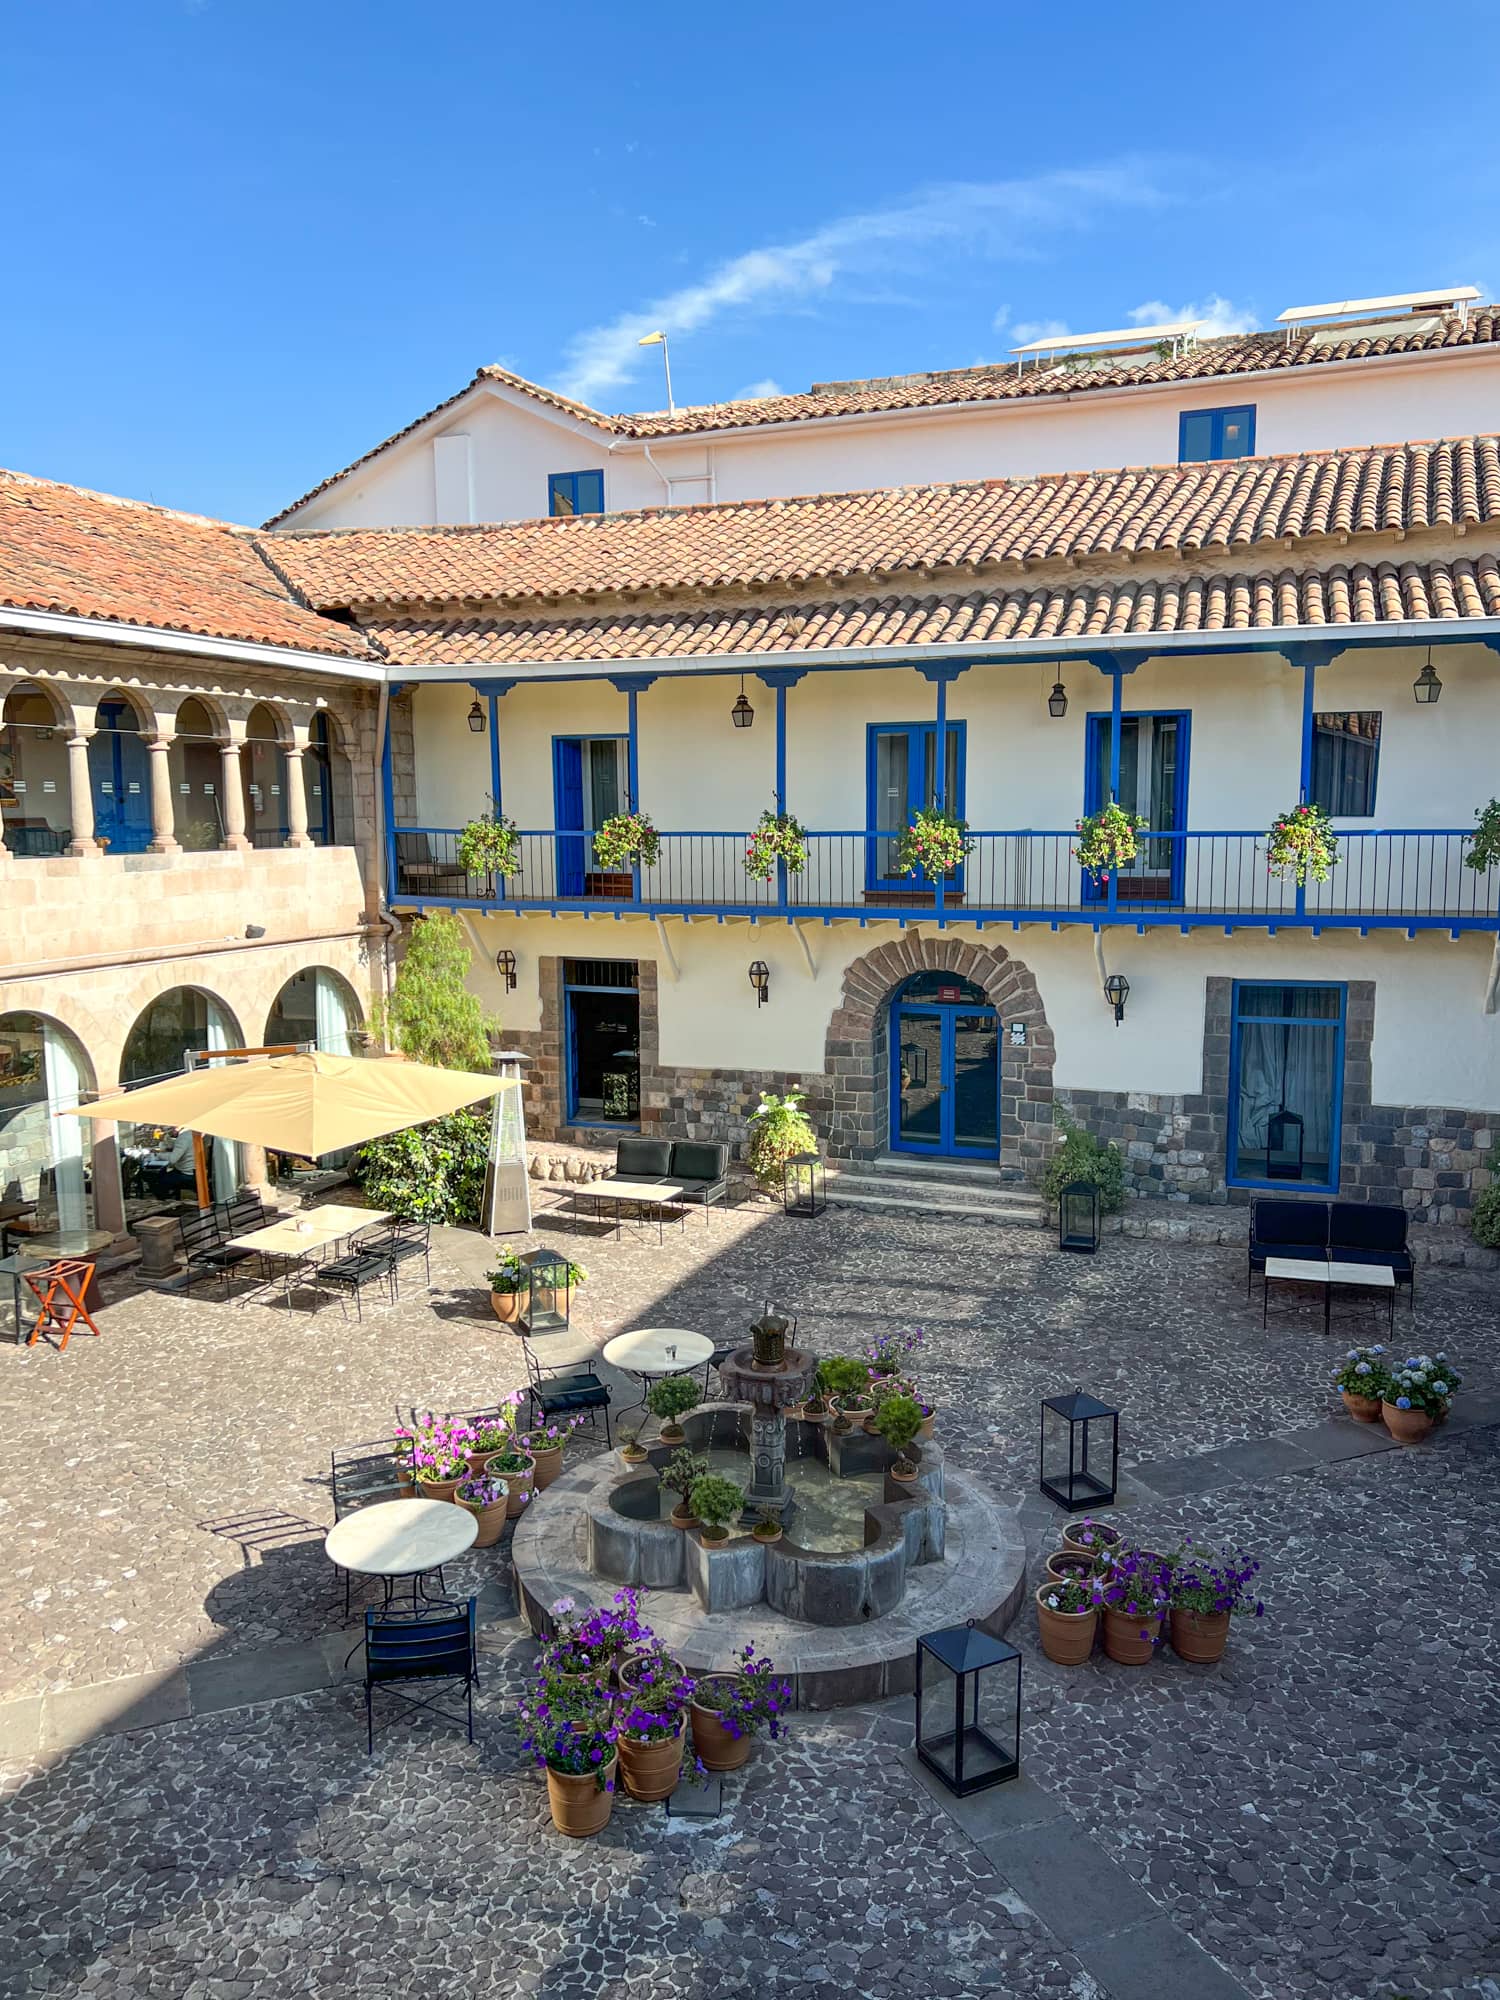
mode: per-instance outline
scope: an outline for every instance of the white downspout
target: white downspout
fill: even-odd
[[[643,450],[645,459],[652,469],[662,481],[665,489],[667,505],[673,504],[673,481],[662,469],[652,455],[649,441],[643,441]]]

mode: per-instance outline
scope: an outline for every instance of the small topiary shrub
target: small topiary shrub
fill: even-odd
[[[762,1187],[772,1193],[782,1189],[785,1162],[791,1155],[817,1151],[816,1134],[801,1108],[805,1094],[793,1087],[783,1096],[763,1091],[758,1109],[751,1114],[746,1155],[748,1165]]]
[[[1484,1189],[1475,1200],[1471,1215],[1472,1233],[1476,1242],[1485,1247],[1500,1249],[1500,1182],[1496,1182]]]
[[[1059,1113],[1059,1120],[1065,1135],[1062,1144],[1049,1160],[1042,1177],[1042,1190],[1047,1200],[1057,1204],[1062,1188],[1072,1182],[1082,1181],[1095,1185],[1099,1190],[1101,1212],[1114,1213],[1122,1207],[1124,1196],[1124,1159],[1114,1142],[1102,1143],[1084,1129],[1073,1125]]]

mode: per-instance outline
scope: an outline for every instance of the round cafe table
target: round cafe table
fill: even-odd
[[[325,1538],[325,1554],[341,1570],[382,1579],[385,1586],[385,1603],[389,1604],[396,1580],[411,1578],[413,1610],[417,1609],[419,1579],[472,1547],[478,1532],[477,1518],[469,1509],[444,1501],[398,1500],[377,1503],[348,1513],[330,1529]]]
[[[706,1367],[715,1352],[715,1343],[708,1337],[686,1329],[648,1328],[626,1332],[607,1341],[602,1350],[605,1361],[622,1372],[635,1376],[641,1384],[642,1394],[639,1400],[625,1408],[644,1407],[651,1384],[670,1375],[695,1372],[699,1366]]]

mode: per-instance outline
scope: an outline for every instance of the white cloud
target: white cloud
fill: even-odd
[[[731,400],[737,401],[762,399],[781,396],[785,393],[781,384],[773,378],[767,377],[751,383],[737,390]]]
[[[1135,325],[1169,324],[1197,319],[1205,322],[1198,330],[1199,339],[1256,330],[1259,322],[1255,313],[1236,306],[1215,292],[1201,301],[1174,307],[1159,299],[1145,301],[1127,313],[1128,320]]]
[[[1051,340],[1069,336],[1073,331],[1064,321],[1054,318],[1017,322],[1011,330],[1015,343],[1021,345],[1044,339]]]
[[[594,403],[633,379],[640,364],[639,337],[661,326],[673,335],[697,331],[725,313],[784,308],[828,296],[843,280],[888,276],[897,268],[915,269],[947,255],[991,259],[1036,257],[1041,242],[1057,233],[1085,228],[1103,214],[1164,200],[1142,163],[1126,161],[1100,168],[1058,171],[1023,180],[945,183],[925,188],[889,206],[836,219],[800,239],[754,249],[720,263],[700,279],[577,335],[567,346],[559,387],[569,396]]]
[[[1011,308],[1009,304],[1003,304],[996,309],[992,321],[992,329],[997,332],[1003,332],[1009,324],[1011,313]]]

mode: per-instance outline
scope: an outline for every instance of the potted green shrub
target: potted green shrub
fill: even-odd
[[[708,1455],[684,1447],[675,1451],[660,1474],[660,1485],[678,1495],[670,1510],[670,1520],[674,1526],[686,1530],[699,1524],[691,1504],[690,1496],[696,1485],[709,1471]]]
[[[520,838],[515,822],[493,808],[491,813],[468,820],[457,836],[457,860],[467,874],[493,879],[518,873],[520,869]]]
[[[1356,1421],[1372,1423],[1380,1422],[1382,1397],[1390,1383],[1389,1365],[1383,1343],[1371,1346],[1351,1348],[1337,1370],[1334,1381],[1346,1409]]]
[[[1500,1249],[1500,1182],[1494,1182],[1479,1193],[1474,1199],[1470,1217],[1470,1226],[1475,1242],[1486,1248]]]
[[[778,862],[783,863],[789,874],[800,874],[805,867],[807,856],[805,829],[793,815],[770,808],[763,812],[758,825],[749,838],[744,857],[744,869],[754,880],[768,881],[775,875]]]
[[[592,837],[595,867],[606,872],[622,872],[636,865],[647,868],[655,866],[659,858],[660,837],[649,816],[637,809],[608,817]]]
[[[967,821],[938,807],[925,807],[914,812],[909,825],[895,841],[894,872],[899,875],[924,874],[931,882],[943,879],[958,869],[975,844],[967,835]]]
[[[767,1506],[759,1509],[751,1531],[753,1538],[757,1541],[769,1545],[780,1541],[783,1534],[783,1528],[780,1516],[771,1507]]]
[[[1072,851],[1082,870],[1102,886],[1136,859],[1138,852],[1138,835],[1147,829],[1149,822],[1145,817],[1128,813],[1112,800],[1094,813],[1086,815],[1075,822],[1077,839]]]
[[[801,1109],[806,1093],[790,1087],[784,1095],[762,1090],[758,1107],[751,1115],[746,1153],[747,1164],[762,1188],[779,1195],[783,1187],[785,1161],[794,1154],[817,1151],[816,1133]]]
[[[819,1363],[817,1378],[819,1391],[829,1398],[844,1430],[862,1424],[874,1409],[869,1371],[866,1363],[848,1356],[832,1356]]]
[[[1041,1179],[1041,1189],[1045,1199],[1056,1209],[1063,1188],[1073,1181],[1085,1181],[1099,1190],[1101,1213],[1116,1213],[1124,1205],[1125,1165],[1123,1154],[1113,1142],[1104,1143],[1057,1111],[1054,1117],[1064,1135],[1062,1143],[1049,1158]]]
[[[889,1469],[892,1478],[901,1484],[912,1484],[920,1476],[920,1465],[911,1455],[911,1449],[923,1421],[923,1409],[913,1397],[896,1393],[883,1399],[876,1410],[874,1422],[876,1431],[896,1455]]]
[[[689,1502],[692,1512],[700,1523],[700,1537],[706,1543],[718,1544],[727,1540],[730,1522],[736,1521],[744,1508],[745,1498],[743,1489],[733,1481],[720,1475],[709,1473],[698,1479],[691,1489]]]
[[[618,1433],[618,1448],[622,1459],[626,1465],[633,1468],[638,1467],[648,1462],[648,1452],[640,1441],[639,1430],[634,1427],[622,1427]]]
[[[679,1418],[697,1406],[701,1399],[701,1388],[695,1377],[680,1374],[662,1378],[651,1386],[646,1399],[648,1408],[659,1420],[659,1437],[663,1444],[676,1445],[684,1442],[685,1434]]]
[[[1330,817],[1320,805],[1302,804],[1274,820],[1267,836],[1268,871],[1273,877],[1294,879],[1298,888],[1304,887],[1309,878],[1318,883],[1326,882],[1339,859],[1339,841],[1332,828]]]

